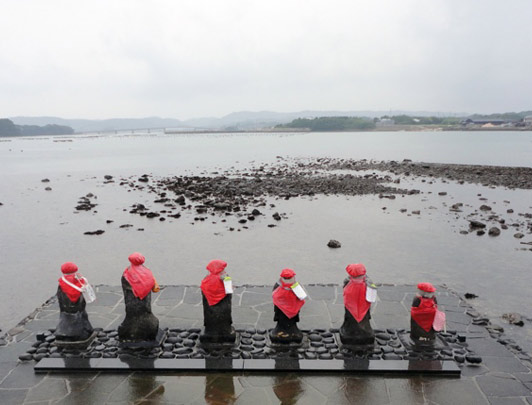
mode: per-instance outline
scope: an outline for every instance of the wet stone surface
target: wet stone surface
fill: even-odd
[[[6,344],[0,347],[0,396],[3,404],[49,403],[175,403],[175,398],[184,403],[226,402],[247,403],[254,401],[261,403],[350,403],[354,394],[362,401],[376,401],[383,404],[402,403],[430,403],[445,404],[460,403],[465,397],[472,403],[526,403],[532,396],[532,379],[530,353],[525,353],[456,294],[440,286],[437,296],[441,309],[446,310],[450,327],[446,333],[440,333],[437,347],[433,350],[424,350],[404,344],[409,332],[409,310],[414,286],[379,286],[379,299],[370,309],[377,342],[367,351],[341,346],[338,333],[343,311],[340,285],[308,285],[309,299],[301,312],[301,329],[305,335],[304,345],[281,348],[271,344],[267,332],[274,327],[271,294],[265,293],[267,286],[237,286],[233,299],[233,320],[238,336],[235,346],[203,347],[198,339],[202,330],[201,294],[198,286],[168,286],[153,296],[152,310],[160,320],[160,327],[168,333],[159,347],[147,350],[120,349],[116,328],[124,318],[123,296],[120,286],[100,286],[96,288],[98,301],[87,306],[88,317],[98,333],[93,343],[83,351],[55,347],[54,328],[59,317],[57,300],[53,297],[22,323],[1,338]],[[463,372],[460,378],[409,376],[401,379],[339,372],[334,374],[307,374],[273,371],[256,375],[237,371],[209,373],[199,371],[169,375],[150,373],[129,372],[118,374],[101,373],[65,374],[34,374],[33,366],[42,358],[60,359],[75,364],[93,359],[204,359],[206,365],[211,361],[270,361],[274,364],[310,361],[325,365],[329,361],[367,361],[444,360],[458,365]]]

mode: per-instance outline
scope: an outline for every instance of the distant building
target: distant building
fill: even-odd
[[[387,118],[383,118],[381,119],[375,123],[377,127],[382,127],[391,126],[395,125],[395,121],[393,119]]]
[[[532,126],[532,115],[531,115],[524,117],[523,121],[526,126]]]
[[[468,118],[469,119],[462,120],[461,123],[463,125],[473,124],[474,125],[487,126],[485,125],[489,124],[488,127],[491,126],[496,126],[504,124],[508,122],[509,121],[497,119],[491,119],[475,120]]]

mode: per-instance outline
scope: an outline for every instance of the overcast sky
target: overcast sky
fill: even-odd
[[[205,116],[220,116],[240,110],[268,110],[286,112],[305,110],[414,110],[482,113],[532,110],[532,1],[528,0],[327,0],[239,0],[155,0],[147,1],[125,0],[86,1],[58,0],[3,0],[0,16],[0,117],[27,115],[33,116],[50,115],[68,118],[98,118],[159,116],[183,119]]]

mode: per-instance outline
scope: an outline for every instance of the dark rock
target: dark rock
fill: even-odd
[[[100,235],[104,233],[106,231],[102,230],[98,230],[94,231],[90,231],[84,232],[84,235]]]
[[[468,299],[473,299],[478,297],[479,296],[473,293],[466,292],[464,295],[465,298]]]
[[[489,235],[492,236],[499,236],[501,232],[501,230],[499,228],[495,227],[491,227],[488,232]]]
[[[515,233],[514,236],[513,234],[514,238],[521,239],[525,236],[523,233],[517,232],[519,233]]]
[[[490,211],[493,209],[490,206],[486,205],[481,205],[479,209],[482,211]]]
[[[486,224],[483,223],[475,220],[469,220],[471,230],[472,229],[482,229],[486,228]]]
[[[479,236],[481,236],[485,234],[485,231],[483,230],[479,230],[475,233]]]
[[[502,318],[509,322],[511,324],[513,324],[519,326],[524,326],[524,323],[520,314],[516,313],[506,313],[502,315]]]
[[[472,364],[479,364],[482,362],[482,358],[480,356],[472,354],[469,354],[465,356],[466,361]],[[455,358],[456,360],[456,355]]]
[[[24,353],[18,356],[19,360],[24,361],[28,361],[33,360],[33,354],[29,353]]]
[[[106,180],[110,180],[114,177],[110,175],[109,175],[105,175],[104,178]]]
[[[339,248],[341,247],[341,243],[339,241],[331,239],[328,243],[327,246],[330,248]]]
[[[273,214],[272,217],[274,220],[279,221],[281,220],[281,217],[279,213],[277,212]]]

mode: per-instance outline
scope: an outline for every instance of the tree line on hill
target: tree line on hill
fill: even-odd
[[[43,126],[31,125],[18,125],[14,124],[11,120],[7,119],[0,119],[0,136],[20,136],[43,135],[69,135],[74,134],[74,130],[71,127],[59,125],[47,125]]]

